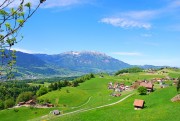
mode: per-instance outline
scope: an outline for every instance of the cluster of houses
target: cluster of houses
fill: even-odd
[[[140,86],[146,87],[146,88],[148,92],[152,92],[154,89],[153,90],[154,84],[154,83],[158,82],[158,84],[159,84],[161,88],[164,88],[170,85],[165,84],[165,81],[171,80],[175,86],[177,83],[177,79],[173,78],[170,78],[166,77],[168,78],[155,78],[150,81],[145,81],[147,80],[143,81],[137,81],[132,84],[131,88],[136,88]],[[139,99],[135,99],[133,105],[135,110],[139,110],[144,108],[145,102],[144,100]]]
[[[36,105],[36,102],[33,100],[28,100],[30,101],[23,102],[19,102],[18,105],[19,106],[32,106]]]
[[[113,90],[113,93],[111,94],[112,96],[117,97],[121,96],[120,92],[127,90],[129,90],[129,86],[124,85],[126,84],[121,83],[117,83],[117,82],[113,84],[111,81],[109,84],[108,82],[108,89]]]
[[[121,83],[117,83],[117,82],[113,84],[111,81],[108,85],[108,89],[111,89],[115,91],[116,92],[121,92],[125,90],[129,90],[129,86],[124,85],[126,84]]]
[[[31,106],[44,108],[47,107],[54,107],[54,105],[49,103],[45,103],[40,105],[35,102],[37,101],[33,100],[28,100],[30,101],[23,102],[19,102],[17,106]]]
[[[18,106],[32,106],[41,108],[46,107],[54,107],[54,105],[49,103],[45,103],[41,105],[38,104],[34,101],[36,100],[31,100],[24,102],[20,102],[19,101]],[[63,113],[58,110],[54,110],[49,112],[51,113],[49,114],[58,115],[62,114]]]

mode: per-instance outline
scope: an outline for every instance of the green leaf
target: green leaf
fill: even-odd
[[[0,15],[3,15],[4,16],[9,14],[4,10],[0,9]]]
[[[17,22],[22,25],[24,22],[24,20],[22,19],[18,19]]]
[[[27,3],[23,6],[27,6],[25,7],[31,8],[31,3],[29,2]]]
[[[10,23],[5,23],[6,28],[10,29],[11,27]]]

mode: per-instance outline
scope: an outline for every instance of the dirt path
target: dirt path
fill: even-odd
[[[59,115],[60,116],[55,116],[58,117],[59,117],[71,114],[82,112],[86,112],[92,110],[98,109],[110,106],[117,104],[123,101],[134,94],[134,93],[130,94],[129,95],[114,103],[109,104],[101,106],[100,106],[93,108],[87,109],[83,109],[71,112]]]
[[[88,104],[92,97],[93,96],[89,97],[88,101],[81,105],[76,107],[71,107],[72,109],[79,108],[87,104]]]
[[[134,94],[133,92],[132,94],[130,94],[116,102],[110,104],[99,106],[94,108],[86,109],[82,109],[74,111],[67,113],[62,114],[54,117],[50,118],[51,119],[64,116],[77,113],[85,112],[97,109],[100,109],[105,107],[112,106],[119,103],[123,101]],[[46,121],[47,120],[49,120],[48,117],[48,115],[44,115],[46,116],[42,116],[41,118],[46,118],[47,117]],[[36,119],[35,119],[31,121],[36,121]]]

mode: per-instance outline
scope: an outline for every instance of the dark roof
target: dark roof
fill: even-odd
[[[144,100],[136,99],[135,100],[133,105],[139,107],[143,107],[145,101]]]

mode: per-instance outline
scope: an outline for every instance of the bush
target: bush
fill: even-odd
[[[143,70],[143,69],[138,67],[134,67],[132,68],[125,69],[119,70],[119,71],[115,73],[115,76],[120,74],[127,73],[136,73],[144,71]]]
[[[25,102],[33,98],[33,93],[31,92],[25,92],[21,93],[18,97],[16,102],[18,103],[19,102]]]
[[[37,96],[40,96],[45,94],[48,93],[48,88],[47,87],[43,87],[43,86],[37,91],[36,95],[37,93]]]
[[[15,108],[14,111],[14,112],[18,112],[19,110]]]
[[[0,100],[0,110],[3,110],[4,108],[4,104],[2,100]]]
[[[5,106],[5,108],[9,108],[14,106],[15,103],[13,98],[8,98],[10,99],[5,100],[4,104]]]
[[[146,95],[147,91],[148,90],[144,87],[142,86],[141,85],[138,89],[139,94],[142,95]]]

